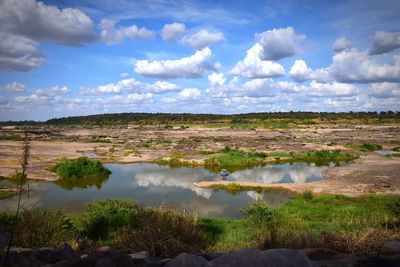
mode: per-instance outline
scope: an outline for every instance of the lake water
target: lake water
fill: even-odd
[[[104,164],[112,173],[108,179],[104,180],[102,184],[94,185],[83,189],[77,187],[66,189],[52,182],[36,182],[29,185],[31,190],[29,194],[23,194],[23,202],[27,206],[39,206],[49,208],[61,208],[67,212],[78,212],[83,210],[85,204],[94,200],[109,198],[132,199],[147,206],[158,206],[162,204],[172,205],[177,208],[192,211],[202,216],[219,217],[241,217],[240,209],[257,200],[264,200],[272,207],[276,207],[289,200],[289,194],[282,192],[257,193],[252,191],[239,193],[234,196],[223,190],[216,191],[209,189],[198,188],[192,185],[195,182],[207,180],[221,180],[219,175],[202,168],[172,168],[155,164],[141,163],[132,164]],[[322,171],[327,168],[299,163],[288,164],[270,165],[234,172],[229,175],[228,180],[273,183],[301,183],[315,181],[323,178]],[[17,197],[0,200],[0,209],[15,209]]]

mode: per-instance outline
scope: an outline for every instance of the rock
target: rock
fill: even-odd
[[[131,254],[128,254],[128,255],[134,262],[135,263],[140,263],[145,261],[149,259],[149,255],[147,251],[143,251],[135,253]]]
[[[90,255],[86,254],[83,254],[79,257],[82,259],[86,258]]]
[[[115,264],[115,266],[122,267],[130,267],[135,265],[134,262],[128,255],[120,253],[114,253],[116,254],[112,254],[111,258],[110,258],[113,264]]]
[[[102,258],[104,259],[99,259],[96,264],[95,267],[116,267],[116,266],[111,260],[107,258]]]
[[[256,267],[313,267],[316,265],[310,261],[304,254],[300,252],[295,250],[285,249],[274,249],[263,251],[255,249],[245,249],[243,250],[238,250],[226,253],[207,263],[205,266],[209,267],[213,266],[217,266],[222,267],[224,266],[237,267],[247,266]]]
[[[166,267],[201,267],[208,262],[203,257],[194,255],[192,254],[185,253],[181,253],[176,257],[169,261],[165,266]]]
[[[400,254],[400,241],[390,241],[385,243],[382,248],[382,254],[389,255],[393,255]]]
[[[303,253],[311,260],[314,261],[326,260],[344,258],[348,257],[348,255],[339,252],[332,249],[326,248],[308,248],[310,249],[305,249],[299,250]]]
[[[214,260],[216,258],[222,255],[224,253],[193,253],[198,256],[202,256],[204,258],[208,261]]]
[[[74,250],[68,245],[64,245],[64,246],[57,248],[49,252],[49,253],[47,256],[47,261],[51,263],[55,263],[59,261],[66,260],[68,260],[77,256]]]
[[[384,267],[399,267],[400,265],[400,259],[394,259],[379,257],[367,257],[369,258],[358,260],[355,265],[355,266],[360,267],[377,267],[375,266]]]
[[[99,247],[94,250],[96,253],[104,252],[108,252],[113,250],[111,247],[107,246],[101,246],[103,247]]]

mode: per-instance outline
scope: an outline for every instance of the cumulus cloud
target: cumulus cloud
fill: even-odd
[[[328,69],[337,82],[352,83],[354,82],[359,83],[384,82],[395,82],[400,81],[400,56],[394,56],[394,64],[379,64],[372,58],[370,58],[366,52],[360,52],[355,49],[350,49],[334,55],[332,64]]]
[[[142,40],[146,40],[154,38],[154,32],[145,28],[139,28],[135,25],[124,27],[120,26],[116,28],[115,26],[117,22],[116,20],[107,19],[103,19],[100,23],[100,27],[101,31],[100,35],[103,42],[107,44],[112,44],[121,43],[125,39]]]
[[[176,98],[178,100],[184,102],[198,100],[201,96],[201,92],[199,89],[195,88],[186,88],[179,92],[179,93]]]
[[[377,98],[385,98],[396,97],[400,97],[400,87],[399,83],[393,83],[386,82],[382,83],[378,83],[372,84],[370,86],[370,91],[369,95],[370,95]]]
[[[5,87],[5,91],[8,92],[24,92],[26,88],[26,86],[24,84],[16,82],[12,82],[14,83],[7,84]]]
[[[345,38],[343,37],[338,39],[333,43],[332,49],[333,53],[338,53],[351,48],[352,46],[351,42]]]
[[[79,46],[89,42],[95,41],[97,38],[93,30],[94,23],[88,16],[78,9],[70,8],[60,9],[54,6],[48,5],[42,2],[38,2],[34,0],[4,0],[0,2],[0,28],[4,31],[29,38],[36,41],[46,41],[64,45]]]
[[[246,57],[241,61],[237,62],[236,66],[230,71],[231,74],[240,77],[253,79],[256,78],[266,78],[277,77],[285,75],[285,71],[282,65],[278,63],[271,61],[267,60],[263,60],[259,57],[264,54],[264,48],[259,44],[257,43],[251,47],[247,52]]]
[[[5,71],[28,71],[32,69],[41,65],[45,59],[45,57],[37,48],[39,42],[37,42],[25,37],[3,32],[2,34],[0,31],[0,70]]]
[[[179,59],[175,60],[163,60],[157,61],[140,60],[136,62],[134,69],[138,73],[147,77],[153,77],[165,79],[176,78],[197,78],[202,76],[204,72],[208,70],[212,70],[217,68],[216,64],[211,64],[209,60],[211,56],[211,51],[209,48],[205,48],[197,51],[193,55]]]
[[[225,40],[223,33],[219,32],[210,32],[205,29],[203,29],[191,35],[189,35],[182,37],[181,42],[183,44],[192,47],[196,49],[201,49],[206,47],[213,43],[219,42]]]
[[[120,94],[124,92],[146,93],[147,92],[159,94],[168,92],[177,91],[179,90],[179,87],[175,84],[164,81],[158,81],[154,83],[150,84],[151,83],[145,83],[138,81],[133,78],[128,78],[130,79],[125,79],[121,80],[116,83],[110,83],[105,85],[101,85],[93,88],[81,88],[79,93],[86,95],[109,94]]]
[[[31,95],[23,96],[19,96],[15,97],[15,101],[19,103],[44,104],[49,104],[57,102],[61,100],[61,99],[60,95],[70,93],[70,89],[68,87],[64,86],[63,87],[59,86],[55,86],[49,89],[39,89],[34,91]]]
[[[361,90],[357,87],[351,84],[341,83],[336,82],[328,83],[319,83],[313,80],[310,84],[308,91],[307,89],[307,94],[311,96],[322,97],[333,96],[338,97],[353,96],[357,95],[360,91]]]
[[[305,39],[305,35],[297,35],[291,26],[286,28],[282,28],[270,30],[260,33],[255,35],[257,42],[261,45],[263,49],[261,52],[260,56],[262,60],[270,60],[274,61],[279,60],[286,57],[290,57],[296,55],[301,51],[299,47],[301,41]]]
[[[70,8],[60,9],[54,6],[32,0],[4,0],[0,2],[0,70],[9,71],[28,71],[41,65],[44,61],[45,57],[38,49],[39,43],[43,41],[48,42],[71,46],[80,46],[98,39],[97,35],[93,31],[94,24],[90,18],[78,9]]]
[[[224,84],[226,80],[225,76],[224,78],[224,73],[219,73],[213,72],[212,74],[208,75],[208,80],[211,86],[220,86]]]
[[[185,32],[186,28],[184,24],[182,23],[177,23],[175,22],[171,24],[165,24],[161,31],[161,35],[164,41],[169,42],[175,41],[176,40]]]
[[[398,48],[400,48],[400,32],[391,32],[379,31],[377,32],[376,32],[372,39],[372,46],[369,52],[372,55],[376,55],[385,53],[390,52]]]
[[[331,78],[328,69],[321,69],[313,70],[309,68],[304,60],[296,60],[289,72],[289,77],[298,82],[303,82],[309,80],[315,80],[321,82],[327,82],[327,81],[331,80]]]

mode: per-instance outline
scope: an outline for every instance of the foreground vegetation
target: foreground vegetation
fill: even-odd
[[[380,196],[374,195],[358,198],[352,198],[339,195],[314,195],[310,192],[305,192],[276,209],[272,209],[262,202],[257,202],[242,210],[245,217],[238,219],[216,218],[199,218],[190,213],[177,211],[171,208],[163,206],[158,208],[143,207],[129,200],[102,200],[87,204],[85,212],[78,214],[66,214],[60,211],[53,211],[36,208],[24,210],[19,216],[15,242],[16,246],[32,247],[57,246],[67,242],[76,248],[88,248],[101,245],[110,245],[115,247],[130,248],[137,251],[146,250],[155,256],[172,257],[183,251],[191,252],[208,251],[224,251],[243,247],[276,248],[280,247],[295,248],[302,248],[323,246],[346,252],[356,252],[377,253],[384,242],[400,238],[400,196]],[[12,214],[7,212],[0,212],[0,231],[7,231],[10,226]]]
[[[94,185],[99,189],[104,181],[107,180],[111,172],[108,169],[104,168],[100,161],[91,160],[86,157],[80,157],[80,158],[72,160],[64,158],[60,159],[58,163],[50,167],[49,170],[57,174],[61,178],[54,182],[62,187],[70,190],[75,187],[82,188],[87,188]]]

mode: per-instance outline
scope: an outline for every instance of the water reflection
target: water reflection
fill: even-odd
[[[192,183],[205,180],[220,180],[219,175],[202,168],[171,168],[154,164],[137,164],[105,164],[112,172],[109,178],[102,182],[101,188],[95,185],[82,187],[67,187],[68,190],[54,183],[48,182],[39,182],[30,184],[31,191],[28,198],[27,194],[23,194],[23,201],[28,206],[41,206],[49,208],[61,208],[68,212],[78,212],[83,210],[84,204],[98,199],[113,198],[129,198],[148,206],[158,206],[162,204],[172,205],[179,209],[192,211],[202,216],[223,217],[236,217],[241,216],[240,209],[257,200],[262,200],[272,207],[277,207],[288,200],[289,196],[283,192],[270,192],[266,193],[248,192],[241,192],[235,195],[231,195],[223,190],[217,191],[195,187]],[[321,173],[327,167],[319,167],[299,163],[295,164],[270,165],[231,173],[229,179],[237,181],[247,181],[269,183],[293,182],[297,183],[314,181],[322,178]],[[17,197],[0,200],[0,209],[15,209]]]

